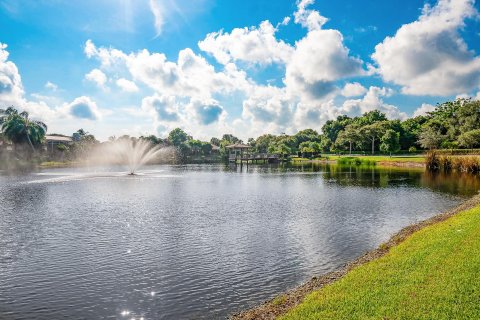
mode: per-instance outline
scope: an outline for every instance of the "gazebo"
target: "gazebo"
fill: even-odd
[[[236,144],[229,145],[225,147],[225,148],[229,150],[229,161],[232,162],[236,161],[239,158],[241,160],[243,156],[244,151],[245,151],[251,148],[251,146],[245,144],[239,143],[234,143]]]

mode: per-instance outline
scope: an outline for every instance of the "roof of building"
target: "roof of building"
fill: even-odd
[[[230,149],[247,149],[252,147],[250,145],[246,145],[241,143],[235,143],[237,144],[233,144],[225,147],[225,148]]]
[[[63,142],[71,142],[74,140],[70,137],[62,136],[51,135],[47,135],[46,134],[45,139],[48,143],[50,141]]]
[[[216,150],[214,151],[219,150],[220,150],[220,147],[216,145],[212,144],[211,145],[212,150]]]

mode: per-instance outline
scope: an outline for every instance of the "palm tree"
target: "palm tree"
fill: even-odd
[[[8,109],[0,109],[0,127],[5,122],[8,117],[13,115],[18,114],[18,112],[15,108],[11,107],[6,108]]]
[[[46,124],[40,121],[30,120],[29,115],[26,111],[19,113],[14,107],[10,107],[4,110],[0,109],[0,120],[1,130],[6,138],[15,143],[19,143],[28,142],[33,151],[35,151],[34,145],[38,145],[42,142],[47,130]]]

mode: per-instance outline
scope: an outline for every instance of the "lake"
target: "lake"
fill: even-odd
[[[51,169],[19,175],[0,175],[0,319],[207,319],[224,318],[232,313],[258,304],[317,275],[331,271],[382,243],[401,228],[449,209],[476,193],[480,186],[479,178],[469,175],[449,175],[425,173],[420,170],[386,169],[305,164],[296,166],[236,166],[214,165],[148,166],[137,176],[126,176],[120,168],[77,168]]]

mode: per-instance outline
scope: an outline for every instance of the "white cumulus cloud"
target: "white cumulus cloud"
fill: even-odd
[[[169,122],[174,122],[179,120],[179,106],[175,96],[162,95],[154,94],[153,96],[145,97],[142,101],[142,110],[153,115],[156,122],[160,122],[164,121]]]
[[[285,83],[290,93],[299,95],[312,99],[317,99],[326,97],[336,89],[335,81],[340,79],[362,74],[363,72],[361,59],[349,56],[349,49],[343,45],[343,36],[339,31],[330,29],[326,30],[320,29],[308,32],[306,37],[297,42],[295,51],[286,68],[286,76]]]
[[[101,118],[101,114],[97,106],[96,102],[91,99],[90,97],[86,96],[81,96],[76,98],[70,103],[64,105],[61,111],[65,113],[68,116],[79,119],[93,120],[97,120]]]
[[[430,104],[423,103],[421,106],[414,111],[413,116],[414,117],[426,115],[429,112],[431,112],[435,110],[435,106],[434,106]]]
[[[353,116],[358,116],[364,113],[369,111],[378,110],[386,114],[389,119],[405,119],[408,117],[406,113],[401,111],[395,106],[384,102],[383,98],[391,96],[393,94],[393,90],[389,88],[381,87],[371,86],[368,90],[366,94],[360,99],[354,99],[346,100],[343,104],[339,111],[343,114],[347,114]]]
[[[237,68],[235,64],[229,63],[223,66],[223,70],[219,72],[201,56],[196,54],[189,48],[184,49],[179,52],[177,61],[169,61],[163,53],[151,53],[145,49],[135,53],[128,54],[114,48],[97,48],[91,41],[87,41],[86,47],[92,47],[90,58],[100,59],[101,67],[107,72],[120,69],[124,72],[129,72],[134,81],[144,84],[161,94],[176,95],[182,97],[198,97],[209,98],[216,93],[226,93],[247,88],[250,84],[245,72]]]
[[[200,49],[205,52],[212,54],[219,63],[226,64],[229,62],[237,60],[261,64],[282,63],[288,61],[293,51],[292,47],[281,40],[277,40],[275,36],[277,29],[268,21],[263,21],[258,28],[254,27],[248,28],[235,28],[229,33],[225,33],[221,31],[208,34],[205,39],[198,43]]]
[[[315,0],[297,0],[297,10],[294,14],[294,18],[295,23],[300,24],[304,27],[308,28],[310,30],[316,30],[321,28],[328,20],[326,17],[321,16],[319,12],[315,10],[307,9],[308,6],[314,4]]]
[[[107,81],[107,77],[106,74],[99,69],[94,69],[85,75],[85,79],[86,79],[94,83],[100,88],[104,89]]]
[[[139,90],[139,89],[136,84],[132,81],[128,80],[124,78],[119,78],[121,79],[117,79],[116,84],[117,86],[123,90],[123,91],[132,93],[134,92],[138,92]]]
[[[217,123],[220,119],[226,115],[224,109],[219,103],[219,102],[213,99],[207,99],[205,100],[192,98],[187,108],[191,113],[193,117],[199,123],[203,125],[209,125]]]
[[[0,103],[4,105],[16,105],[22,101],[24,92],[20,74],[17,67],[13,62],[8,60],[9,52],[6,50],[7,46],[6,44],[0,43]]]
[[[372,56],[377,65],[377,72],[382,76],[384,80],[402,86],[402,93],[417,95],[431,95],[446,96],[470,91],[479,87],[480,79],[480,57],[468,48],[459,31],[465,26],[465,19],[478,16],[473,0],[439,0],[436,6],[432,7],[426,5],[418,20],[402,26],[393,37],[388,37],[381,43],[377,45]]]
[[[346,97],[354,97],[364,95],[367,91],[367,90],[364,86],[357,82],[352,82],[354,83],[346,83],[341,92],[342,95]]]

